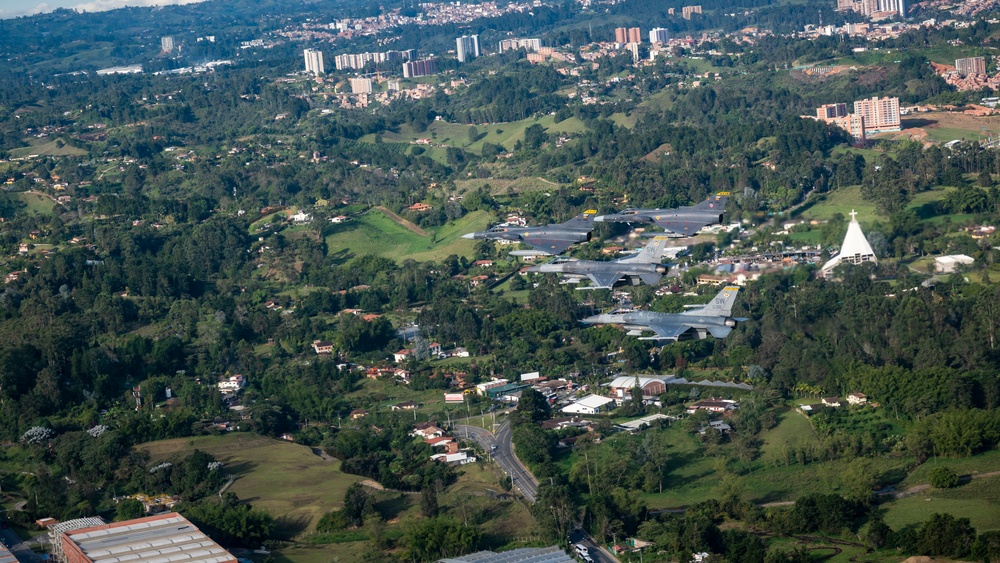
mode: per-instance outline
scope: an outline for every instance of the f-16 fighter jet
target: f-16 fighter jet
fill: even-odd
[[[646,311],[615,312],[596,315],[582,319],[582,323],[599,325],[610,324],[622,325],[630,336],[639,336],[639,340],[671,340],[704,339],[709,335],[718,338],[725,338],[738,323],[747,319],[735,319],[730,316],[739,288],[735,286],[727,286],[712,301],[705,305],[691,305],[689,310],[675,314]],[[653,332],[654,336],[641,336],[645,332]]]
[[[654,224],[666,230],[669,236],[678,237],[691,236],[705,226],[721,223],[729,192],[721,192],[696,205],[681,207],[674,209],[627,209],[615,214],[608,214],[595,217],[593,221],[602,222],[624,222],[634,224]]]
[[[624,282],[638,285],[643,282],[650,285],[656,285],[667,271],[667,266],[660,264],[661,257],[665,255],[673,258],[687,247],[667,247],[668,236],[657,236],[638,253],[631,256],[610,261],[577,260],[573,259],[556,261],[531,267],[527,271],[539,273],[560,273],[567,279],[561,283],[578,283],[586,279],[591,280],[591,285],[577,288],[578,290],[591,289],[610,289],[620,282]]]
[[[553,224],[535,227],[524,227],[510,226],[498,227],[485,231],[465,234],[462,238],[471,239],[505,240],[525,243],[536,250],[530,251],[515,251],[510,254],[518,256],[559,255],[574,243],[590,241],[593,227],[593,220],[596,210],[588,210],[563,224]]]

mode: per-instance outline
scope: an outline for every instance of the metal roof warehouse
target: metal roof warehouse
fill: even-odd
[[[184,517],[176,513],[166,513],[155,516],[70,531],[61,535],[62,547],[67,563],[169,563],[182,561],[188,563],[237,563],[236,558],[209,538]]]

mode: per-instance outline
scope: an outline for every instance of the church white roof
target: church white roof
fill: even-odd
[[[857,213],[852,210],[851,214],[851,219],[844,241],[838,254],[832,258],[822,267],[822,271],[825,273],[830,271],[842,262],[857,264],[864,262],[873,262],[877,263],[877,259],[871,246],[864,234],[856,218]]]

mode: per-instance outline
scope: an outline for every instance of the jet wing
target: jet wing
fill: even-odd
[[[591,273],[587,274],[595,287],[610,289],[621,278],[621,274],[618,272],[602,272],[598,273]]]
[[[576,241],[568,240],[550,239],[534,237],[529,237],[525,236],[522,240],[527,244],[537,250],[546,252],[555,255],[565,252]]]
[[[664,220],[662,221],[657,221],[656,224],[666,230],[675,233],[682,234],[686,236],[690,236],[697,232],[709,222],[687,220],[683,221],[677,220]]]
[[[645,338],[652,340],[672,340],[676,341],[692,327],[684,324],[664,323],[660,324],[650,324],[647,329],[656,333],[655,337]]]

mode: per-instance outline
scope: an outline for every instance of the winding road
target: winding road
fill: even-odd
[[[508,420],[499,426],[496,435],[481,427],[465,425],[454,425],[454,435],[474,440],[491,456],[506,474],[511,476],[512,484],[530,503],[534,503],[538,494],[538,481],[516,456],[512,445],[512,430]],[[620,563],[610,551],[600,545],[583,529],[577,528],[571,534],[569,540],[574,544],[581,544],[587,547],[594,563]]]
[[[505,473],[511,477],[513,487],[519,491],[531,503],[535,502],[538,491],[538,482],[514,454],[512,440],[512,432],[509,422],[504,422],[499,428],[496,435],[481,427],[462,425],[456,425],[453,433],[457,436],[473,439],[492,457]]]

